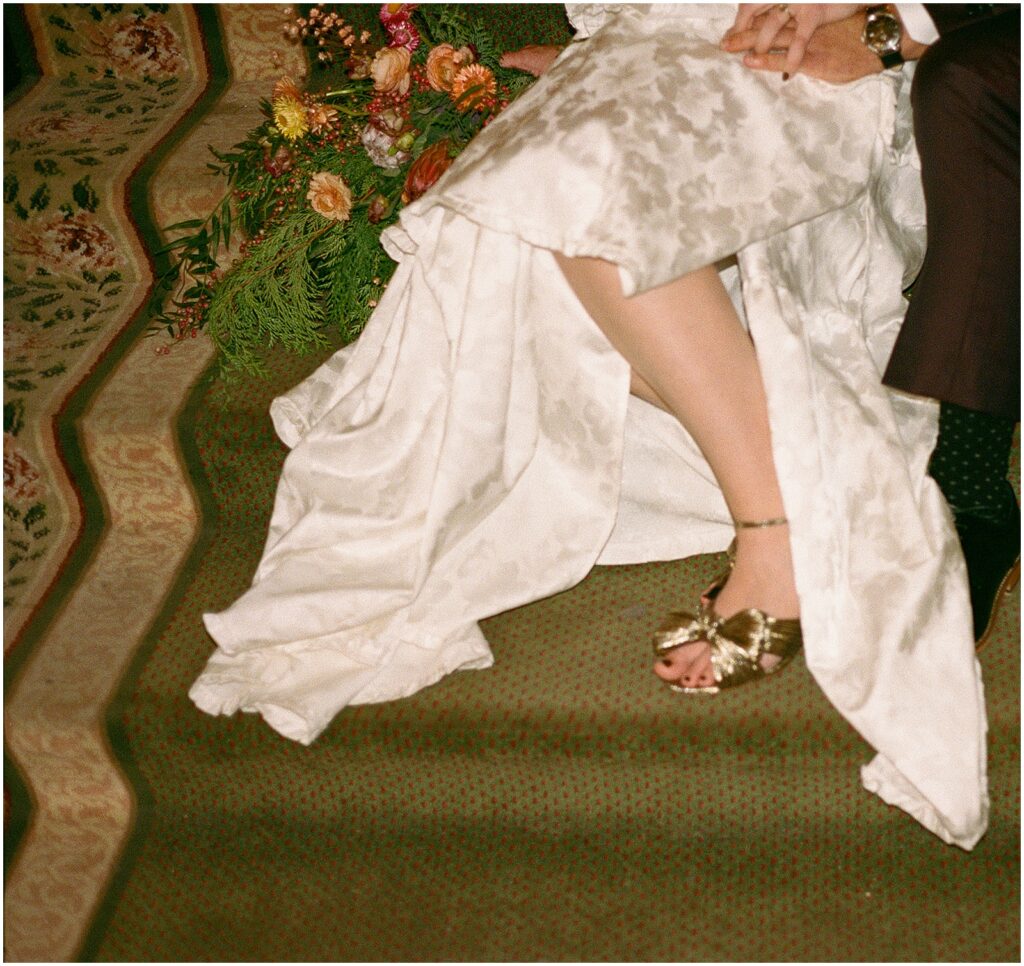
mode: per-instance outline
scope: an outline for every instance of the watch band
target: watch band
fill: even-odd
[[[867,7],[864,30],[862,40],[868,48],[878,56],[882,63],[884,69],[899,68],[905,61],[900,49],[901,41],[901,32],[899,20],[890,12],[886,5],[876,5]]]
[[[899,50],[885,52],[878,55],[885,69],[891,69],[896,68],[905,63],[905,59]]]

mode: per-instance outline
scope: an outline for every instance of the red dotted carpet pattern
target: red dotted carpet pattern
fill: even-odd
[[[777,678],[709,700],[683,698],[664,689],[649,672],[648,634],[663,612],[694,596],[722,564],[716,557],[633,567],[599,568],[573,590],[489,620],[484,627],[498,661],[492,670],[460,673],[403,702],[346,709],[311,748],[279,738],[256,717],[208,718],[190,704],[186,692],[211,651],[199,614],[224,607],[247,586],[262,545],[283,451],[264,415],[270,398],[308,373],[314,362],[274,356],[272,382],[227,394],[215,385],[196,413],[195,438],[217,509],[209,541],[170,620],[157,634],[122,703],[120,725],[148,792],[145,821],[132,843],[95,957],[102,960],[377,961],[1019,961],[1019,597],[1004,610],[999,631],[983,654],[991,718],[992,828],[972,855],[949,847],[860,788],[857,769],[872,753],[825,701],[799,660]]]

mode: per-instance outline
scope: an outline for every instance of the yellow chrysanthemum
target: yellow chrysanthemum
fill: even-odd
[[[308,132],[309,124],[305,107],[300,101],[290,97],[281,97],[271,102],[276,126],[283,136],[291,141],[296,141]]]

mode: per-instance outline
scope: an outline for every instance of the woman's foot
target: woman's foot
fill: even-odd
[[[625,297],[618,265],[596,258],[572,257],[556,251],[553,257],[584,309],[632,369],[632,392],[671,413],[698,445],[720,486],[725,503],[737,519],[754,521],[781,516],[784,507],[775,472],[766,397],[755,348],[714,265],[708,265],[653,288]],[[719,635],[715,647],[720,655],[723,638],[736,644],[730,649],[731,685],[758,675],[769,662],[756,663],[765,651],[786,660],[800,647],[799,621],[790,620],[782,627],[764,617],[793,618],[799,613],[789,554],[787,526],[775,526],[754,531],[741,527],[736,566],[715,602],[716,617],[738,616],[729,627],[735,638]],[[708,645],[697,642],[666,651],[655,672],[667,682],[710,686],[714,683]],[[692,615],[682,636],[660,632],[660,643],[669,648],[713,619],[706,614]]]
[[[742,610],[754,608],[778,618],[799,618],[799,604],[793,576],[788,525],[738,530],[735,562],[726,582],[715,597],[712,605],[717,616],[727,618]],[[657,661],[653,669],[657,676],[668,683],[688,688],[710,687],[715,684],[711,661],[711,647],[705,640],[678,646]],[[761,666],[769,671],[781,659],[769,653],[761,657]]]

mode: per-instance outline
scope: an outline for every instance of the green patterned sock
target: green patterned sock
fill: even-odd
[[[1005,521],[1009,510],[1010,488],[1007,482],[1007,469],[1015,426],[1014,421],[943,402],[941,406],[938,440],[930,461],[929,472],[939,485],[951,507],[958,514],[968,513],[998,523]]]

